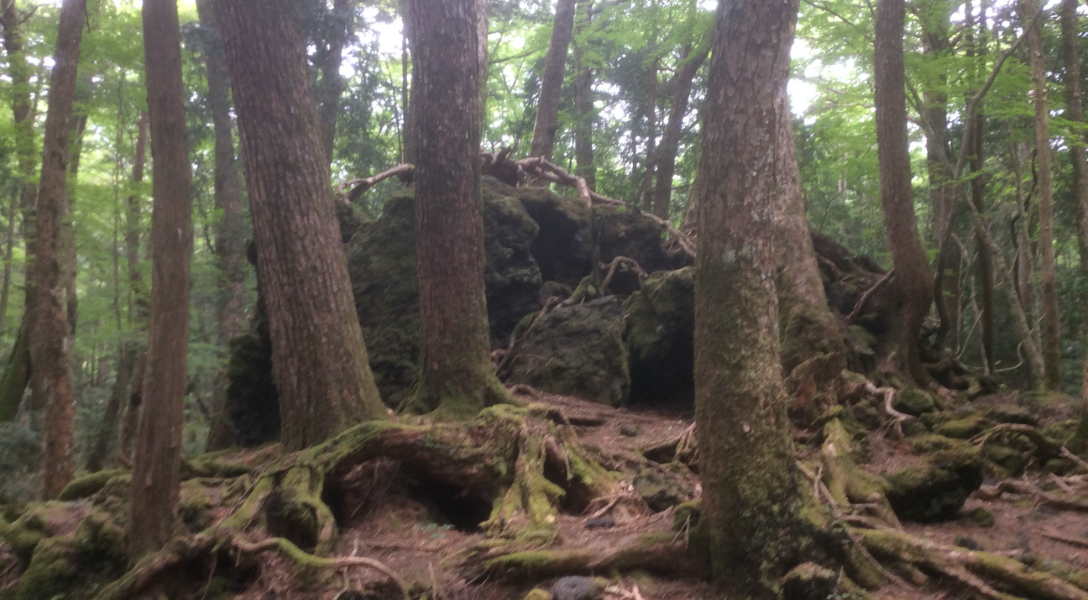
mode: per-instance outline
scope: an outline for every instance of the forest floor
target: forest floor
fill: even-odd
[[[457,558],[487,544],[488,538],[478,525],[489,517],[490,505],[458,496],[454,490],[427,483],[398,462],[379,458],[357,466],[342,482],[337,519],[341,528],[333,555],[375,558],[399,574],[411,589],[431,591],[428,596],[448,599],[519,600],[534,588],[549,589],[557,577],[483,578],[468,582]],[[903,523],[905,531],[928,541],[1007,555],[1025,561],[1054,559],[1088,571],[1088,513],[1056,509],[1039,503],[1034,498],[1007,494],[993,501],[971,497],[955,520],[929,524]],[[680,437],[692,424],[692,414],[667,413],[648,409],[615,409],[570,398],[537,393],[535,401],[557,405],[574,422],[582,445],[613,462],[608,468],[625,473],[628,492],[635,474],[622,467],[645,463],[642,452]],[[362,567],[347,567],[334,574],[301,571],[280,553],[263,553],[259,571],[235,597],[246,600],[345,600],[401,598],[398,589],[380,572]],[[611,510],[615,526],[604,528],[586,527],[595,510],[572,510],[569,506],[559,514],[556,535],[548,550],[615,548],[634,537],[649,533],[672,534],[683,540],[685,532],[675,533],[672,507],[658,513],[647,509]],[[611,573],[592,573],[606,578],[621,591],[637,591],[644,600],[673,600],[719,598],[705,581],[664,577],[637,571],[617,576]],[[860,466],[870,473],[886,473],[912,461],[907,445],[889,427],[869,433],[870,461]],[[868,593],[875,599],[971,598],[973,593],[935,575],[910,587],[892,584]],[[966,514],[979,506],[993,513],[995,526],[984,528]],[[977,404],[1017,402],[1014,395],[977,398]],[[1049,477],[1030,466],[1023,478],[1041,483]],[[1061,409],[1039,416],[1042,422],[1069,418]],[[697,475],[686,475],[696,497],[699,492]],[[819,452],[816,446],[803,449],[801,454]]]

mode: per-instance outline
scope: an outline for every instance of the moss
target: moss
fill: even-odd
[[[694,501],[686,502],[676,506],[673,513],[672,529],[675,531],[680,531],[687,527],[695,527],[699,524],[701,517],[701,503],[698,499]]]
[[[945,520],[955,517],[969,495],[981,485],[983,477],[981,459],[975,447],[960,441],[966,447],[950,444],[944,449],[937,450],[927,455],[923,465],[904,468],[886,477],[890,486],[886,495],[897,515],[902,519],[926,522]],[[933,439],[942,436],[928,436]]]
[[[76,586],[79,580],[79,571],[76,559],[76,552],[69,537],[53,537],[42,541],[35,549],[29,566],[20,579],[16,599],[21,600],[52,600],[56,598],[66,598],[68,593]]]
[[[533,588],[524,598],[524,600],[550,600],[551,594],[546,590],[538,588]]]
[[[987,429],[990,423],[986,417],[979,413],[975,413],[965,417],[948,421],[936,427],[933,431],[937,434],[952,438],[963,439],[968,439],[978,434]]]
[[[84,475],[73,480],[63,489],[58,498],[60,501],[71,501],[86,498],[92,496],[103,488],[109,480],[116,476],[128,474],[125,469],[110,469]]]
[[[905,388],[897,392],[893,400],[893,407],[897,410],[906,414],[914,416],[919,416],[925,413],[932,412],[938,410],[938,404],[932,394],[918,388]]]
[[[977,525],[982,528],[991,528],[995,525],[995,520],[992,512],[983,507],[977,507],[968,512],[968,517]]]
[[[212,525],[211,508],[211,500],[203,483],[198,480],[191,480],[182,483],[179,495],[178,516],[192,534],[201,531]]]
[[[1018,474],[1028,462],[1023,451],[1001,444],[989,442],[981,450],[981,454],[990,464],[991,470],[995,467],[1003,471],[1002,475],[1008,476]]]

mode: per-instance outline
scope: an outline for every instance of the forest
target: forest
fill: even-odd
[[[897,599],[1088,600],[1088,163],[1083,89],[1088,85],[1088,3],[1065,0],[0,0],[0,600],[465,600]]]

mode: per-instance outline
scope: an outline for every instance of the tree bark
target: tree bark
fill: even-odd
[[[977,276],[980,300],[980,346],[984,367],[988,375],[993,375],[994,371],[995,334],[994,329],[994,292],[993,259],[990,249],[982,240],[981,232],[976,231],[977,267]],[[968,141],[971,146],[969,164],[972,175],[971,184],[971,202],[978,214],[985,214],[985,191],[983,141],[985,118],[982,110],[976,110],[973,134]],[[986,24],[987,0],[981,0],[978,22],[978,41],[974,39],[975,18],[968,4],[965,21],[967,26],[968,41],[967,54],[969,58],[985,56],[987,52],[986,37]],[[979,71],[979,80],[983,70],[980,66]]]
[[[418,406],[452,416],[468,416],[507,397],[491,366],[483,275],[484,252],[480,182],[478,86],[477,11],[476,0],[448,0],[437,5],[427,0],[410,0],[414,31],[419,37],[414,66],[418,85],[414,99],[420,139],[428,140],[426,152],[420,152],[416,167],[416,246],[421,318],[421,377],[413,400]]]
[[[354,303],[334,207],[328,164],[323,158],[317,109],[309,88],[304,42],[296,28],[297,6],[286,0],[218,0],[216,5],[234,92],[258,259],[258,274],[266,302],[273,353],[274,377],[279,397],[283,445],[293,451],[321,442],[363,420],[384,418],[386,413],[372,375]]]
[[[583,42],[577,40],[590,26],[592,0],[583,0],[578,4],[577,29],[574,44],[574,65],[577,72],[575,80],[575,106],[577,117],[575,128],[575,144],[576,174],[585,179],[589,190],[596,191],[593,141],[593,114],[594,110],[593,91],[594,74],[592,68],[588,65],[585,57],[588,44]]]
[[[1038,2],[1034,0],[1020,0],[1021,19],[1025,27],[1029,27],[1028,42],[1034,92],[1035,120],[1035,141],[1038,178],[1038,241],[1040,254],[1041,296],[1043,319],[1042,336],[1042,350],[1044,362],[1043,385],[1053,391],[1061,388],[1060,363],[1061,356],[1054,238],[1054,214],[1046,72],[1041,33],[1042,19],[1031,24],[1039,10]]]
[[[537,111],[530,151],[530,156],[541,156],[551,161],[558,124],[558,114],[561,88],[564,78],[564,70],[569,46],[572,39],[577,0],[558,0],[557,2],[551,38],[545,61],[545,66],[541,81]]]
[[[786,97],[790,52],[798,8],[798,0],[739,0],[720,3],[710,67],[699,175],[706,180],[706,194],[697,204],[700,249],[696,260],[695,347],[696,420],[703,481],[703,517],[710,539],[712,577],[742,596],[771,597],[774,584],[796,561],[802,540],[798,473],[789,436],[779,358],[777,301],[775,295],[774,209],[781,179],[791,167],[771,158],[782,135],[783,116],[789,113]]]
[[[7,315],[10,297],[13,255],[15,243],[15,217],[18,207],[20,192],[19,188],[13,188],[7,211],[7,221],[5,229],[4,250],[3,257],[4,263],[2,284],[0,284],[0,333],[4,333],[7,323]],[[6,420],[0,417],[0,421]]]
[[[709,46],[692,51],[690,46],[684,49],[682,58],[672,79],[670,86],[673,92],[668,120],[663,134],[656,161],[656,176],[653,211],[656,216],[667,220],[672,194],[672,183],[680,139],[683,131],[683,120],[687,113],[689,99],[695,75],[707,57],[709,50]]]
[[[653,211],[653,181],[656,163],[657,117],[658,63],[655,59],[651,64],[647,77],[648,98],[645,114],[647,131],[645,151],[645,162],[640,185],[639,198],[643,210],[649,212]]]
[[[341,93],[343,89],[343,82],[340,72],[344,47],[350,34],[354,29],[354,6],[352,0],[334,0],[333,6],[320,57],[319,68],[321,72],[321,78],[317,83],[315,93],[321,126],[322,144],[325,150],[327,159],[330,164],[333,158],[334,146]]]
[[[135,560],[160,548],[173,537],[178,506],[180,457],[189,331],[189,282],[192,241],[190,188],[191,172],[187,141],[178,15],[174,0],[144,0],[142,11],[149,114],[150,118],[153,192],[152,225],[152,278],[149,335],[138,427],[134,450],[128,533],[129,554]]]
[[[72,116],[85,6],[83,0],[65,0],[62,5],[50,84],[40,184],[36,206],[37,250],[33,263],[33,273],[39,295],[30,347],[31,361],[36,367],[32,373],[32,391],[45,411],[44,416],[42,466],[40,480],[40,496],[44,499],[54,499],[71,479],[74,469],[74,402],[70,358],[71,345],[66,312],[62,228],[67,212],[67,166],[69,155],[69,120]]]
[[[884,368],[899,371],[919,384],[927,384],[930,378],[922,366],[917,338],[933,297],[933,281],[919,232],[913,204],[906,107],[903,44],[905,13],[905,0],[878,0],[876,12],[875,59],[875,101],[881,193],[885,227],[896,273],[894,283],[901,317],[889,334],[892,347]]]
[[[220,348],[227,349],[230,340],[242,334],[245,328],[245,225],[242,214],[242,194],[232,133],[229,78],[211,0],[200,0],[196,3],[201,24],[217,33],[205,47],[208,100],[211,109],[215,139],[214,155],[215,161],[214,194],[216,210],[223,215],[216,227],[215,255],[219,273],[218,281],[217,314],[218,323],[217,340]],[[211,451],[224,449],[234,444],[234,435],[225,416],[226,393],[226,373],[224,364],[217,377],[216,391],[211,409],[211,421],[206,450]],[[329,135],[329,125],[323,118],[322,135]],[[330,127],[335,135],[335,113]],[[325,138],[326,149],[330,148],[329,139]]]

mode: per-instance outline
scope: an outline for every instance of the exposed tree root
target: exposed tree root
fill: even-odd
[[[851,312],[846,319],[846,325],[853,324],[861,314],[865,306],[873,295],[877,293],[891,280],[894,275],[895,270],[891,269],[886,273],[862,294],[855,304]]]
[[[858,529],[857,533],[868,550],[876,557],[911,564],[923,570],[948,577],[982,597],[994,600],[1016,600],[1022,597],[1055,600],[1088,600],[1088,593],[1052,574],[1034,569],[1016,560],[995,554],[942,545],[897,531]],[[996,590],[995,585],[1012,591],[1008,593]]]
[[[1036,456],[1042,464],[1053,458],[1072,454],[1060,444],[1048,438],[1036,428],[1030,425],[1013,423],[1004,423],[995,426],[975,436],[971,441],[982,448],[991,438],[1005,436],[1022,436],[1030,440],[1036,447]]]
[[[414,165],[407,164],[402,164],[370,177],[353,179],[343,183],[338,186],[339,194],[346,194],[346,202],[353,202],[369,189],[384,180],[394,176],[400,178],[403,183],[407,184],[411,183],[414,172]]]
[[[821,461],[823,465],[823,481],[835,502],[842,506],[850,507],[854,504],[859,504],[870,510],[877,519],[896,529],[903,529],[884,493],[886,483],[860,470],[851,457],[852,447],[851,438],[839,419],[833,419],[824,426],[825,440],[821,450]]]
[[[326,558],[315,556],[305,552],[285,538],[271,538],[255,543],[250,543],[240,540],[235,540],[232,545],[243,553],[258,553],[271,549],[276,549],[287,555],[295,564],[319,568],[329,568],[336,569],[355,566],[365,566],[381,572],[396,584],[406,599],[410,598],[407,585],[397,573],[379,561],[370,558],[353,556],[332,558]]]
[[[1026,481],[1006,479],[993,486],[983,486],[975,492],[976,496],[985,500],[992,500],[998,498],[1005,493],[1016,493],[1030,495],[1034,497],[1040,502],[1057,508],[1084,512],[1088,512],[1088,500],[1075,493],[1055,493],[1045,491]]]
[[[639,265],[635,260],[627,257],[617,256],[610,263],[601,265],[601,269],[607,269],[607,274],[601,285],[602,293],[605,293],[618,268],[622,266],[629,271],[633,272],[637,275],[640,282],[646,279],[648,275]]]

